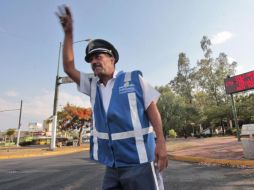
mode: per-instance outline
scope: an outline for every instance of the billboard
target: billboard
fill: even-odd
[[[231,94],[239,92],[246,91],[252,89],[254,89],[254,71],[250,71],[250,72],[245,73],[231,77],[224,79],[225,89],[227,94]]]

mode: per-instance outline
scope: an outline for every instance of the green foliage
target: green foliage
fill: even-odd
[[[190,104],[185,102],[185,99],[178,95],[174,94],[171,90],[169,86],[162,86],[157,88],[158,90],[161,94],[160,98],[157,103],[157,105],[161,115],[163,125],[163,129],[164,135],[168,134],[169,129],[174,129],[177,133],[182,134],[183,134],[184,127],[186,127],[192,125],[190,124],[198,120],[198,110]]]
[[[169,129],[179,129],[183,124],[183,115],[182,115],[184,107],[183,109],[183,106],[184,102],[182,98],[178,96],[177,96],[172,92],[168,86],[160,86],[162,87],[158,87],[157,89],[161,94],[160,98],[157,103],[158,108],[160,112],[162,120],[164,136],[165,135],[168,133]]]
[[[8,142],[4,143],[1,143],[0,146],[14,146],[16,144],[13,142]]]
[[[236,105],[237,109],[237,113],[239,117],[239,118],[242,122],[243,123],[254,123],[254,94],[252,94],[242,93],[235,97]]]
[[[191,68],[189,59],[185,53],[180,53],[178,59],[178,71],[176,77],[166,86],[158,87],[158,89],[161,93],[161,96],[158,102],[158,107],[161,114],[165,134],[171,129],[173,129],[180,135],[192,132],[198,132],[200,127],[204,129],[208,128],[213,129],[220,127],[224,130],[232,127],[231,124],[233,119],[232,112],[231,97],[225,94],[224,79],[235,74],[237,63],[229,61],[228,57],[224,52],[220,53],[218,57],[213,57],[212,45],[211,41],[207,36],[203,36],[200,45],[204,55],[201,59],[198,60],[195,67]],[[236,95],[236,104],[238,116],[238,121],[244,123],[254,123],[254,95],[248,94]],[[231,131],[233,135],[235,133]]]
[[[226,131],[226,135],[235,135],[235,137],[237,133],[237,129],[235,128],[228,128]]]
[[[179,54],[178,65],[178,69],[177,76],[174,78],[175,79],[170,81],[170,86],[173,90],[175,92],[185,99],[185,100],[187,103],[191,103],[193,98],[192,95],[193,86],[192,79],[193,76],[192,75],[193,70],[190,66],[189,58],[187,57],[185,53],[181,53]]]
[[[7,135],[9,139],[9,144],[11,140],[12,143],[13,141],[14,135],[16,131],[15,129],[8,129],[6,133],[6,135]]]
[[[170,129],[169,132],[169,137],[174,138],[178,137],[177,136],[177,134],[174,129]]]
[[[207,116],[206,119],[209,122],[215,123],[219,123],[222,117],[223,118],[231,117],[231,108],[229,104],[225,104],[223,105],[218,105],[220,106],[214,105],[208,107],[204,110],[204,114]]]
[[[225,53],[221,53],[220,52],[219,57],[215,58],[212,57],[211,43],[210,39],[206,36],[204,36],[201,41],[201,47],[204,53],[204,58],[200,59],[197,63],[197,66],[195,71],[193,75],[198,86],[198,88],[205,92],[209,98],[210,102],[213,104],[219,105],[219,104],[228,102],[225,91],[224,86],[224,80],[226,77],[234,74],[237,63],[236,62],[230,63],[226,54]]]
[[[19,145],[22,146],[28,146],[34,144],[34,138],[31,136],[28,136],[20,138],[20,142]]]
[[[8,129],[6,133],[7,136],[10,137],[14,135],[16,131],[15,129]]]
[[[32,142],[33,138],[34,137],[29,136],[24,137],[20,138],[20,142]]]

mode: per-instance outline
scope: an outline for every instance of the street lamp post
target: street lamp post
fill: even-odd
[[[59,88],[60,84],[69,83],[74,82],[68,77],[60,77],[59,74],[60,59],[62,47],[62,43],[60,41],[59,50],[58,59],[57,72],[55,84],[55,91],[54,98],[53,113],[52,128],[51,141],[50,148],[51,150],[55,150],[56,146],[56,138],[57,120],[57,108],[58,100]],[[84,39],[86,40],[82,40],[73,42],[73,44],[83,42],[88,42],[92,40],[90,39]]]
[[[18,129],[17,142],[16,146],[19,147],[20,138],[21,126],[21,122],[22,108],[22,102],[23,102],[21,99],[20,110],[19,116]]]

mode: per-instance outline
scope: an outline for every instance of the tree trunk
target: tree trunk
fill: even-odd
[[[225,129],[222,118],[220,121],[222,129],[222,133],[224,137],[225,134]]]
[[[81,126],[79,131],[79,135],[78,146],[81,146],[82,142],[82,138],[83,126]]]

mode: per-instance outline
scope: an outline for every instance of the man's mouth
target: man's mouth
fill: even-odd
[[[97,64],[95,66],[94,64],[92,68],[95,72],[95,70],[103,68],[100,66],[102,65]]]
[[[101,70],[103,68],[99,66],[93,68],[94,72],[96,70]]]

